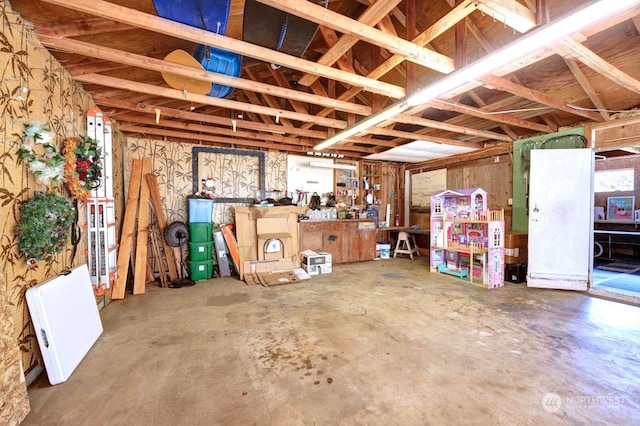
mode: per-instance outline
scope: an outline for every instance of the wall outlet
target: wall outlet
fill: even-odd
[[[513,200],[512,198],[508,198],[508,201],[507,202],[509,206],[512,206],[513,204]]]

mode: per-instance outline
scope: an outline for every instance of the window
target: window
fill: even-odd
[[[594,181],[594,192],[634,191],[634,169],[618,169],[616,170],[604,170],[595,172]]]

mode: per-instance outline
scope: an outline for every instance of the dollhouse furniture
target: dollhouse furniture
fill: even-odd
[[[413,255],[419,256],[419,249],[416,244],[414,236],[405,231],[401,231],[398,233],[398,237],[393,257],[396,258],[397,254],[408,254],[413,261]]]
[[[489,288],[501,287],[504,283],[504,210],[487,210],[487,192],[480,188],[449,190],[440,191],[431,196],[431,218],[430,271],[454,276],[467,280],[473,284],[480,284]]]

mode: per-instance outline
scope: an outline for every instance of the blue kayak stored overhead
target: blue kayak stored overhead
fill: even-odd
[[[153,0],[158,16],[195,27],[200,28],[219,34],[225,35],[229,16],[230,6],[230,0]]]
[[[200,44],[196,48],[194,54],[195,58],[206,70],[234,77],[238,77],[241,70],[241,56],[235,53]],[[213,84],[211,91],[208,96],[223,98],[228,96],[233,92],[233,87],[225,86],[218,84]]]

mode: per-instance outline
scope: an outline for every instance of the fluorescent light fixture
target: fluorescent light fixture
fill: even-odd
[[[353,126],[342,131],[327,139],[314,147],[314,150],[322,150],[352,136],[356,135],[389,119],[403,112],[411,106],[405,101],[400,101],[377,113],[366,118]]]
[[[356,170],[356,166],[354,165],[336,163],[320,162],[314,161],[310,161],[308,165],[312,167],[325,168],[335,169],[348,170]]]
[[[460,88],[481,77],[529,55],[543,48],[550,42],[562,38],[596,22],[615,14],[640,2],[640,0],[599,0],[581,9],[533,31],[504,47],[471,64],[452,73],[431,85],[393,104],[387,108],[367,118],[325,140],[314,147],[315,151],[327,148],[383,122],[413,107],[427,103],[456,89]]]

